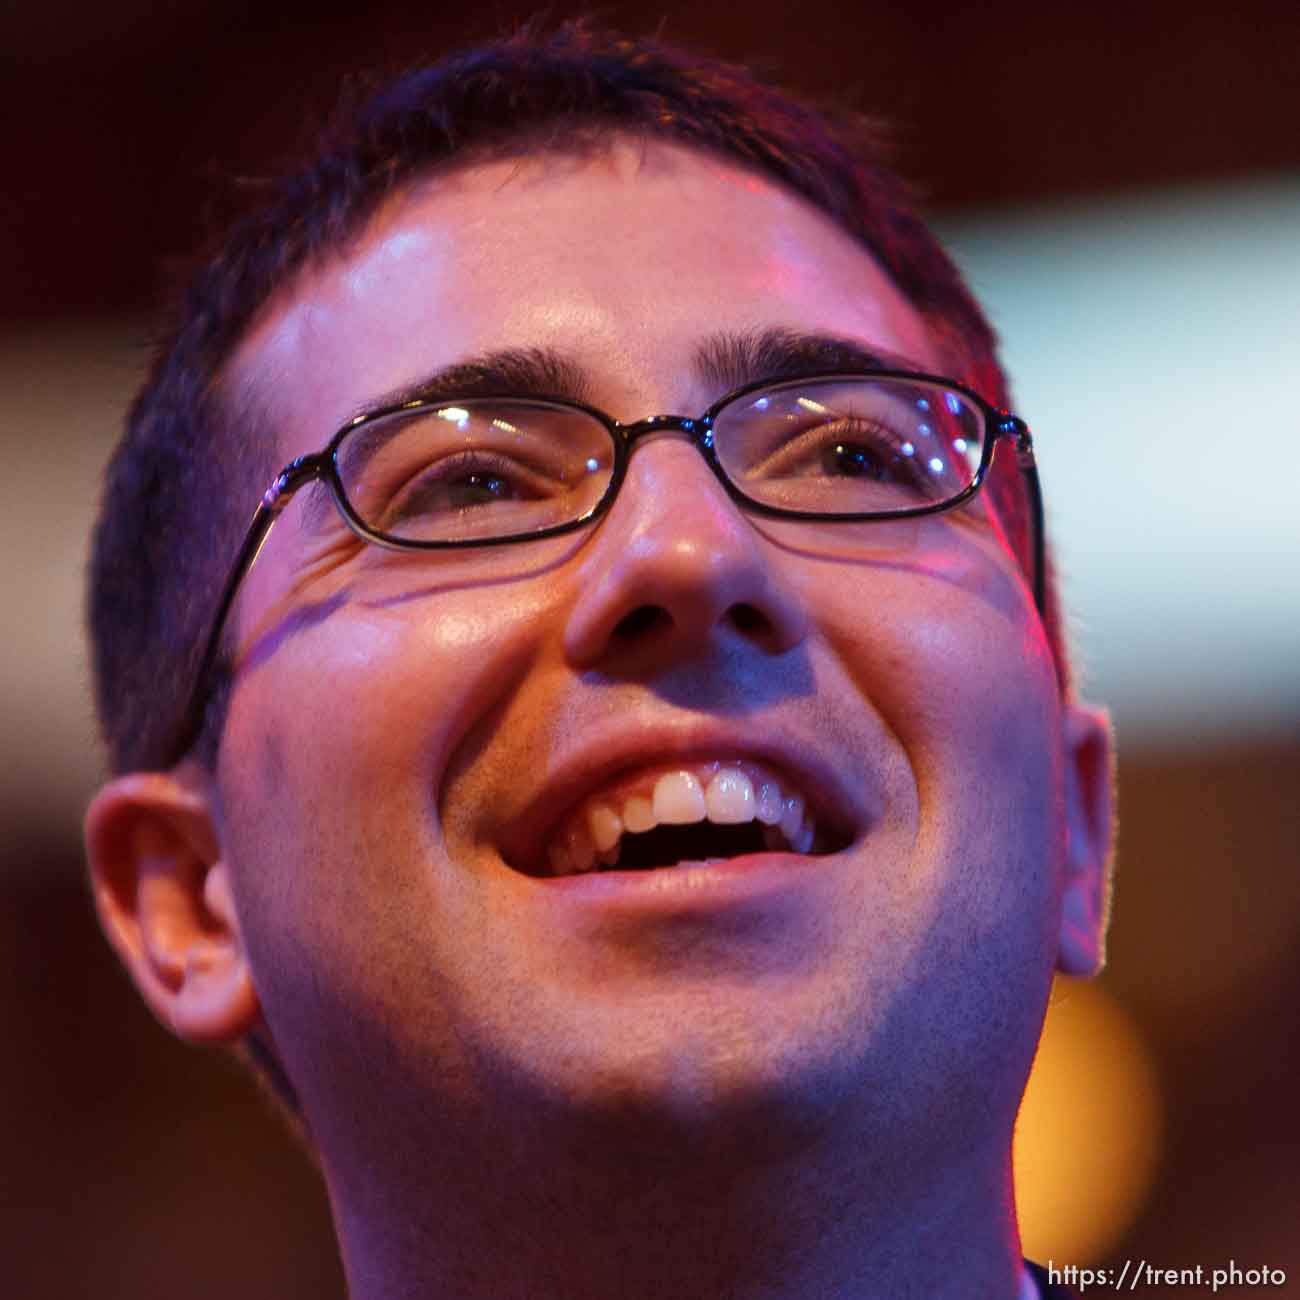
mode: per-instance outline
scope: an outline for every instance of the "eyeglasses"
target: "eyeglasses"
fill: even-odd
[[[392,549],[429,551],[518,544],[568,533],[596,521],[611,507],[623,482],[637,440],[672,430],[688,435],[731,498],[748,511],[767,518],[857,523],[920,517],[953,509],[970,500],[985,482],[997,441],[1007,438],[1015,448],[1031,508],[1034,601],[1043,611],[1042,503],[1028,427],[959,383],[937,376],[882,370],[755,383],[731,392],[696,419],[664,414],[624,425],[594,407],[570,400],[513,396],[416,400],[366,413],[341,428],[321,452],[295,459],[280,472],[261,500],[221,597],[174,753],[177,760],[189,750],[201,730],[208,685],[234,596],[279,514],[304,485],[322,480],[350,529],[371,544]]]

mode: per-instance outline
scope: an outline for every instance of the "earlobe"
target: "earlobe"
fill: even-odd
[[[245,1036],[257,1021],[259,1006],[246,958],[226,864],[222,861],[208,801],[198,782],[177,773],[136,773],[113,779],[96,795],[85,816],[85,839],[94,899],[102,928],[155,1016],[178,1036],[194,1042],[230,1042]]]
[[[1067,838],[1059,933],[1058,968],[1067,975],[1090,976],[1099,973],[1105,962],[1105,933],[1108,925],[1114,833],[1114,772],[1112,734],[1109,718],[1105,711],[1068,703],[1064,715],[1065,807]]]

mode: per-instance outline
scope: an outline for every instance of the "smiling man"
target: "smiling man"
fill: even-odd
[[[1108,731],[1071,697],[1041,533],[1029,432],[1007,413],[989,327],[860,129],[813,113],[729,66],[573,28],[520,36],[402,78],[340,116],[310,159],[202,262],[110,470],[93,560],[90,608],[100,706],[115,774],[89,808],[86,843],[103,926],[156,1015],[186,1040],[244,1045],[298,1120],[324,1171],[353,1300],[381,1297],[1017,1297],[1051,1293],[1021,1262],[1009,1169],[1012,1130],[1055,972],[1093,973],[1101,961],[1110,830]]]

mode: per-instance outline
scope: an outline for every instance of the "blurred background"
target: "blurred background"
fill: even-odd
[[[1087,693],[1112,707],[1121,743],[1119,871],[1110,965],[1100,982],[1059,987],[1018,1137],[1018,1184],[1028,1252],[1060,1262],[1286,1269],[1280,1293],[1300,1295],[1300,224],[1300,9],[1293,1],[1214,7],[1168,1],[1055,6],[1020,0],[928,4],[659,2],[604,5],[606,21],[761,65],[798,90],[843,92],[897,122],[897,154],[1001,331],[1020,411],[1033,426]],[[6,0],[0,8],[0,610],[0,730],[6,749],[0,781],[0,1023],[9,1046],[0,1062],[0,1289],[15,1300],[171,1295],[276,1300],[343,1295],[324,1198],[309,1167],[232,1064],[174,1043],[148,1017],[97,934],[83,884],[79,816],[99,772],[80,625],[84,555],[99,475],[145,361],[160,264],[194,244],[208,203],[234,178],[264,173],[331,101],[341,74],[489,35],[529,10],[503,0],[496,5],[186,0]]]

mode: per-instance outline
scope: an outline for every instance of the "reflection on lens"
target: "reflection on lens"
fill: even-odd
[[[890,514],[928,507],[962,496],[976,478],[983,449],[983,416],[971,400],[926,381],[863,376],[830,381],[808,381],[775,385],[756,400],[750,395],[717,414],[714,443],[723,468],[743,494],[763,504],[810,514]],[[955,456],[917,455],[916,441],[923,438],[954,448]]]

